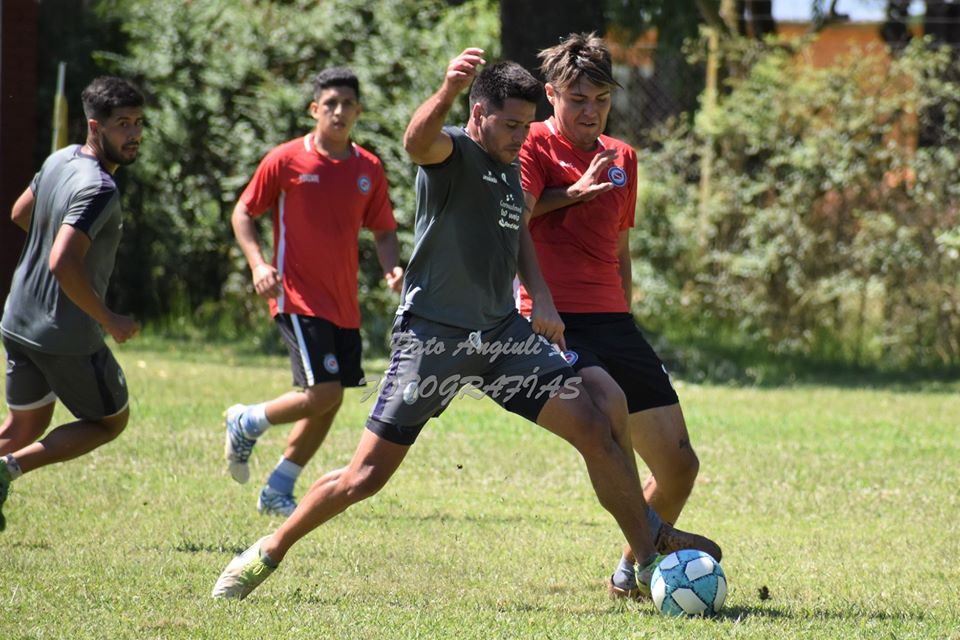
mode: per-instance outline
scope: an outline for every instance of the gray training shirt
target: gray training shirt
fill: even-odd
[[[27,240],[16,268],[0,325],[3,335],[36,350],[63,355],[85,355],[97,351],[104,345],[103,332],[98,323],[73,303],[62,290],[49,267],[50,253],[57,234],[63,224],[68,224],[85,233],[92,241],[85,258],[85,269],[95,291],[102,300],[105,295],[122,232],[122,218],[117,187],[112,177],[93,156],[82,154],[80,145],[71,145],[49,156],[30,185],[35,200]]]
[[[462,129],[448,126],[443,129],[453,139],[453,153],[443,163],[419,167],[416,183],[415,247],[407,268],[398,314],[408,312],[435,322],[472,330],[487,330],[497,325],[516,310],[513,294],[513,280],[517,270],[520,225],[522,221],[523,195],[517,162],[507,165],[496,162]]]

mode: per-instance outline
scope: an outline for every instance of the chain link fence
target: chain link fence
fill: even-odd
[[[673,49],[658,48],[655,44],[634,45],[614,66],[615,79],[624,87],[614,92],[607,133],[638,147],[648,140],[650,131],[672,118],[694,112],[705,84],[705,73],[702,67],[689,64],[682,53]]]

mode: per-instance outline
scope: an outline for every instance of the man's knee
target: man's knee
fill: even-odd
[[[685,490],[689,494],[695,482],[699,472],[700,466],[700,461],[695,451],[688,446],[685,452],[681,457],[677,465],[675,475],[679,490]]]
[[[10,410],[0,427],[0,448],[0,455],[10,453],[30,444],[40,438],[49,426],[53,413],[53,404],[48,407],[43,407],[39,409],[28,411]]]
[[[338,383],[321,383],[304,389],[304,395],[309,413],[314,416],[319,416],[336,410],[340,407],[343,397],[343,387]]]
[[[699,472],[700,462],[698,457],[692,448],[687,448],[671,460],[669,466],[655,476],[659,491],[672,499],[684,500],[691,494]]]
[[[618,438],[629,428],[629,412],[626,396],[618,384],[602,369],[591,367],[585,370],[584,378],[585,386],[591,401],[608,419],[612,429]]]
[[[571,438],[571,444],[585,457],[605,456],[614,452],[617,448],[614,436],[614,424],[604,412],[591,403],[583,403],[576,414],[576,425]]]
[[[107,433],[110,441],[119,436],[125,429],[129,420],[129,408],[125,408],[124,410],[117,414],[102,419],[98,421]]]

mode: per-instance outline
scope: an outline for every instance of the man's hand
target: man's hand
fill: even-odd
[[[111,312],[103,325],[104,329],[119,345],[134,337],[140,332],[140,324],[131,317]]]
[[[552,343],[557,344],[563,351],[567,351],[563,334],[565,326],[558,313],[552,301],[537,302],[535,299],[533,305],[531,312],[531,325],[534,332],[543,336]]]
[[[399,293],[402,287],[404,271],[402,267],[396,265],[391,271],[384,274],[384,276],[387,286],[394,292]]]
[[[456,95],[469,87],[477,73],[480,65],[485,64],[483,57],[484,50],[479,48],[467,48],[458,56],[450,61],[447,68],[444,83],[444,90]]]
[[[274,298],[279,296],[281,292],[281,281],[277,269],[271,265],[266,263],[262,263],[253,269],[253,282],[257,295],[264,298]]]
[[[607,171],[616,159],[618,154],[617,149],[607,149],[594,156],[588,168],[577,182],[567,188],[566,194],[568,198],[582,202],[591,200],[597,196],[612,189],[614,185],[607,178]]]

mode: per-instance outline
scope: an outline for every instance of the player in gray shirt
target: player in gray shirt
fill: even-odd
[[[663,523],[652,532],[627,431],[615,432],[610,421],[579,385],[575,375],[549,341],[563,343],[563,327],[539,270],[526,224],[516,158],[529,129],[543,87],[517,63],[503,62],[476,74],[484,51],[470,47],[450,62],[441,88],[416,110],[404,137],[405,150],[418,165],[416,245],[405,275],[404,296],[395,326],[391,362],[353,460],[344,468],[332,471],[315,483],[294,512],[274,533],[263,538],[229,563],[213,588],[213,597],[243,598],[270,575],[294,543],[350,506],[379,492],[399,466],[427,420],[442,413],[452,396],[465,389],[481,390],[504,408],[525,417],[570,442],[584,457],[595,492],[646,566],[652,564],[662,544],[684,548],[714,544],[700,536],[676,531]],[[465,130],[442,126],[455,98],[471,84],[469,121]],[[530,324],[518,315],[511,300],[513,274],[518,273],[535,302]]]
[[[121,236],[122,222],[118,191],[112,175],[119,166],[133,163],[138,155],[143,126],[143,96],[130,82],[117,77],[99,77],[84,90],[82,98],[88,129],[86,144],[67,147],[49,156],[31,183],[14,204],[11,219],[28,233],[4,308],[0,329],[7,357],[6,398],[9,411],[0,428],[0,531],[6,527],[2,509],[12,481],[42,466],[78,457],[116,438],[128,422],[127,389],[123,373],[103,339],[106,331],[120,344],[137,334],[140,327],[132,318],[112,312],[103,302]],[[58,427],[38,441],[50,425],[57,398],[78,420]]]

